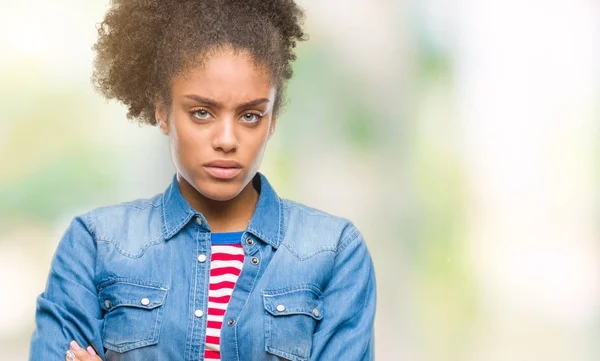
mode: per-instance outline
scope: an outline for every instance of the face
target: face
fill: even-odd
[[[171,89],[171,106],[168,110],[158,102],[156,109],[156,116],[162,132],[168,136],[173,160],[178,173],[204,197],[218,201],[227,201],[236,197],[249,183],[258,171],[268,140],[274,129],[276,118],[273,114],[273,108],[276,89],[272,85],[269,74],[264,67],[257,66],[247,53],[230,50],[221,50],[205,59],[201,65],[193,67],[184,74],[173,79]]]

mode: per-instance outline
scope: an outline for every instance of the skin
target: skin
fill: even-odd
[[[90,345],[85,349],[81,348],[76,341],[72,341],[70,344],[69,350],[71,350],[75,356],[76,360],[83,361],[103,361],[96,353]],[[65,361],[71,361],[66,356],[65,357]]]
[[[276,115],[273,111],[276,92],[266,68],[255,63],[248,53],[225,47],[205,58],[202,64],[194,66],[171,81],[171,106],[167,108],[161,100],[156,103],[156,116],[161,132],[168,136],[171,153],[177,172],[177,180],[183,196],[191,206],[205,216],[212,232],[229,232],[245,230],[254,212],[259,195],[250,182],[259,169],[268,140],[275,129]],[[226,180],[215,178],[204,165],[214,160],[233,160],[241,164],[241,170],[234,178]],[[79,361],[101,361],[91,347],[82,348],[74,340],[69,347]]]
[[[184,74],[172,79],[172,100],[170,110],[158,102],[156,109],[156,115],[161,131],[168,136],[173,160],[182,194],[192,207],[205,216],[212,232],[244,231],[254,211],[258,196],[250,182],[258,170],[269,138],[276,124],[276,116],[273,111],[276,90],[272,85],[267,70],[257,65],[246,52],[235,53],[232,49],[226,48],[209,56],[202,65],[194,67]],[[240,174],[231,180],[215,179],[203,165],[213,160],[233,160],[243,165]],[[259,103],[251,106],[244,105],[252,102]]]

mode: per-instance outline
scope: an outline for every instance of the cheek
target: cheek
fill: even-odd
[[[202,154],[204,153],[203,146],[206,142],[206,140],[202,138],[203,133],[191,131],[181,133],[178,140],[179,146],[179,150],[181,157],[186,159],[193,160],[202,158]]]
[[[171,130],[169,138],[171,150],[173,152],[173,156],[177,157],[180,163],[189,163],[198,157],[201,146],[201,144],[204,144],[203,140],[198,138],[201,134],[196,131],[187,122],[175,119],[174,118],[171,126]]]
[[[264,128],[259,131],[254,131],[247,135],[248,139],[244,142],[247,146],[248,151],[254,153],[259,153],[266,145],[268,138],[268,133]]]
[[[261,136],[255,137],[254,138],[252,143],[252,147],[254,160],[256,162],[260,162],[262,158],[264,152],[267,146],[269,137],[268,130],[268,128],[261,132]]]

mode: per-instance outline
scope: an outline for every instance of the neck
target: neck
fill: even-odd
[[[182,177],[178,174],[177,179],[182,195],[193,209],[203,214],[207,221],[212,232],[236,232],[245,231],[254,213],[258,199],[258,193],[254,188],[251,180],[246,186],[235,198],[227,201],[217,201],[207,198],[198,191]]]

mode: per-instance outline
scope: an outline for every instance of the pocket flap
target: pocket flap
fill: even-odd
[[[136,308],[152,309],[162,305],[166,297],[167,289],[165,288],[131,283],[123,282],[116,282],[106,287],[99,291],[99,298],[101,307],[107,311],[121,306],[138,307]]]
[[[302,314],[310,316],[319,321],[323,316],[323,306],[322,295],[319,291],[308,288],[301,288],[303,289],[272,291],[263,291],[263,298],[265,310],[274,316],[282,316],[298,314]]]

